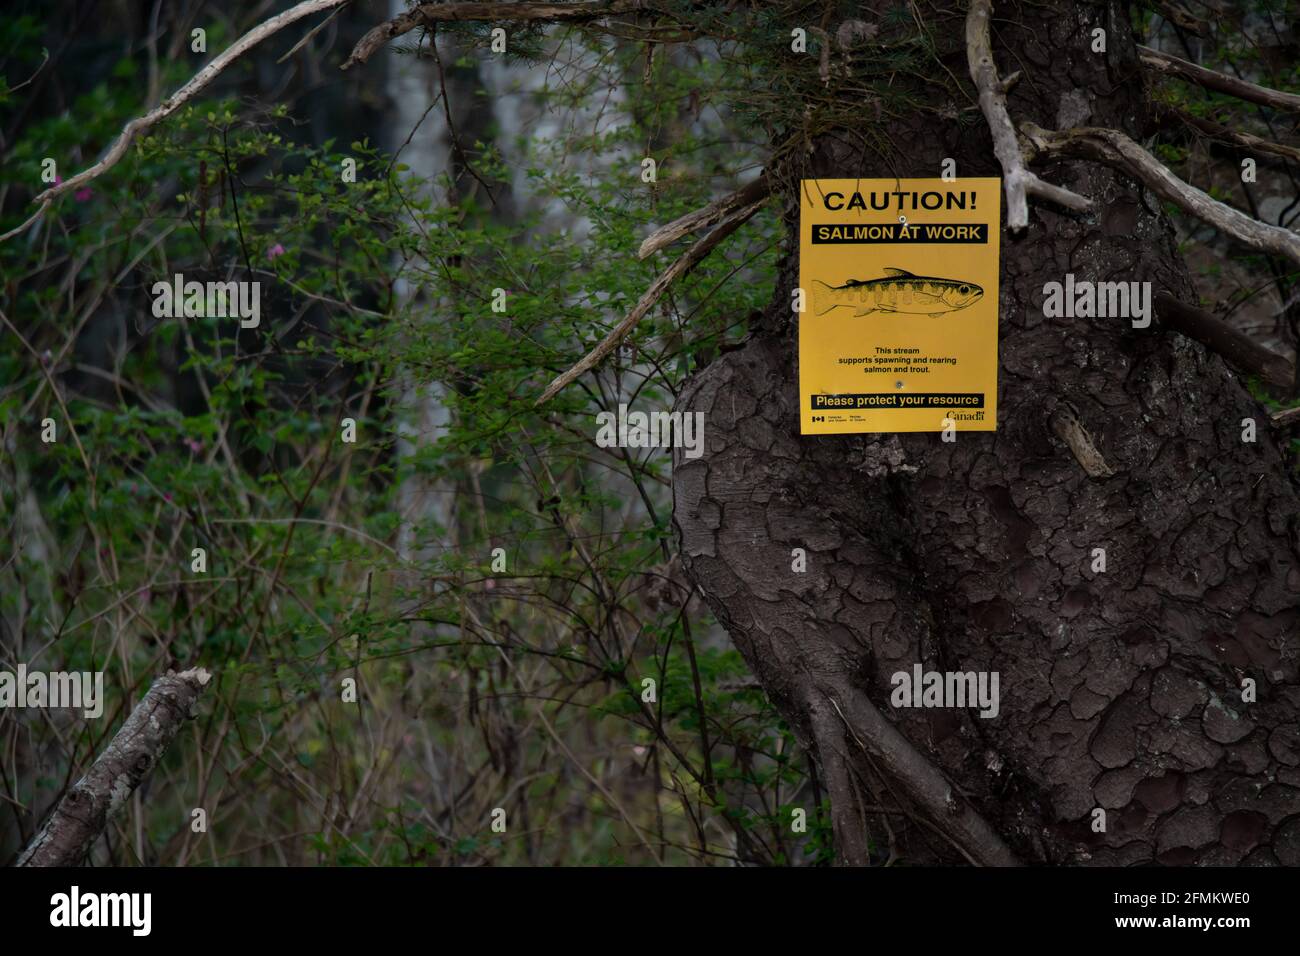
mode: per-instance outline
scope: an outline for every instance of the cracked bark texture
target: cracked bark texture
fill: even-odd
[[[198,699],[211,676],[200,668],[166,675],[158,678],[90,769],[56,805],[43,826],[17,861],[17,866],[74,866],[80,864],[112,815],[118,811],[154,769],[186,719],[192,716]]]
[[[676,409],[705,412],[705,453],[674,461],[674,519],[684,566],[814,760],[831,796],[837,858],[859,864],[883,860],[887,848],[907,860],[1084,864],[1300,864],[1300,683],[1297,676],[1300,558],[1297,490],[1261,409],[1226,365],[1194,341],[1113,318],[1043,318],[1043,285],[1073,272],[1078,280],[1143,281],[1186,300],[1193,292],[1159,202],[1138,184],[1101,165],[1071,161],[1041,169],[1050,180],[1097,200],[1097,214],[1085,218],[1036,203],[1025,235],[1002,238],[998,430],[941,442],[938,433],[804,438],[798,434],[796,329],[790,306],[798,257],[786,257],[771,305],[745,344],[695,374]],[[994,53],[1003,72],[1025,70],[1008,103],[1016,121],[1113,126],[1139,138],[1147,111],[1127,6],[998,3],[993,24]],[[884,125],[896,152],[871,153],[851,129],[817,139],[801,174],[810,177],[934,176],[945,156],[957,159],[959,176],[999,175],[986,129],[906,114]],[[919,662],[927,670],[999,671],[1002,709],[992,720],[954,709],[893,709],[890,676]],[[1090,479],[1050,423],[1063,402],[1073,407],[1115,474]],[[795,245],[799,197],[786,194],[784,212]],[[1106,28],[1109,53],[1090,53],[1091,29]],[[792,572],[792,548],[807,549],[807,573]],[[1241,441],[1246,417],[1259,423],[1256,443]],[[1242,679],[1256,681],[1257,702],[1242,702]],[[962,9],[934,29],[961,32]],[[1094,548],[1106,549],[1106,571],[1092,572]],[[917,760],[943,773],[946,785],[918,770]],[[1096,808],[1106,810],[1105,833],[1091,828]],[[962,831],[985,822],[994,838]]]

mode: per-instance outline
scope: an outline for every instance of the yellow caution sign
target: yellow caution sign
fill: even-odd
[[[1001,179],[991,178],[935,179],[803,179],[800,236],[799,368],[802,434],[827,434],[996,429],[998,302]]]

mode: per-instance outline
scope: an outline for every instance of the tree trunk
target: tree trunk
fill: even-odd
[[[674,515],[686,569],[811,754],[831,797],[837,857],[847,863],[877,862],[889,851],[907,860],[1092,864],[1300,864],[1300,685],[1297,678],[1300,558],[1297,490],[1261,409],[1221,360],[1190,340],[1118,319],[1043,318],[1043,285],[1073,272],[1078,279],[1152,281],[1154,291],[1195,300],[1161,205],[1144,188],[1107,168],[1080,162],[1047,169],[1045,178],[1096,200],[1092,219],[1036,204],[1024,236],[1002,238],[998,432],[966,432],[945,444],[937,433],[806,438],[799,435],[795,314],[790,309],[798,257],[788,255],[771,305],[749,341],[696,374],[677,409],[705,412],[706,454],[674,462]],[[1126,6],[1002,4],[996,9],[992,44],[1002,72],[1025,71],[1007,101],[1013,117],[1046,126],[1106,125],[1140,138],[1147,108]],[[986,128],[914,113],[888,122],[872,141],[894,143],[896,151],[865,155],[853,130],[821,136],[805,159],[807,177],[936,176],[945,157],[955,157],[959,176],[999,175]],[[999,672],[1001,711],[989,720],[968,709],[893,709],[891,676],[919,663],[927,670]],[[1090,479],[1057,433],[1068,402],[1115,474]],[[798,194],[784,195],[791,247],[797,249]],[[960,9],[931,30],[960,36]],[[1090,52],[1093,28],[1107,30],[1107,54]],[[796,547],[807,550],[807,573],[791,571]],[[1256,442],[1242,441],[1247,417],[1259,423]],[[1257,684],[1257,701],[1243,701],[1245,678]],[[965,62],[955,51],[949,68],[965,77]],[[1105,571],[1093,572],[1097,548],[1105,550]]]

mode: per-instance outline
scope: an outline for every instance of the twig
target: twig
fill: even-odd
[[[673,282],[691,269],[725,238],[755,214],[762,205],[761,201],[747,206],[724,219],[715,229],[694,244],[651,285],[628,315],[589,353],[572,367],[554,379],[538,399],[535,405],[542,405],[584,373],[594,367],[614,350],[626,335],[635,327]]]
[[[109,822],[109,816],[119,810],[157,765],[185,719],[189,717],[211,675],[201,667],[159,677],[88,772],[65,795],[17,861],[17,866],[77,866]]]
[[[1177,205],[1186,212],[1259,251],[1280,255],[1300,265],[1300,236],[1290,230],[1263,223],[1220,202],[1181,180],[1143,148],[1120,131],[1105,128],[1081,127],[1055,132],[1026,122],[1021,124],[1021,130],[1033,146],[1044,154],[1082,157],[1102,162],[1140,180],[1161,198]]]
[[[1261,105],[1289,112],[1300,112],[1300,95],[1275,90],[1217,72],[1171,55],[1145,46],[1138,46],[1139,57],[1143,64],[1162,74],[1174,75],[1204,87]]]
[[[771,185],[765,173],[740,189],[702,208],[660,227],[644,240],[638,251],[638,258],[643,259],[684,236],[716,223],[734,210],[766,198],[770,194]]]
[[[34,214],[21,224],[13,229],[0,235],[0,242],[8,241],[6,240],[25,231],[39,219],[49,207],[51,201],[47,200],[39,205]]]
[[[1007,204],[1007,228],[1014,233],[1028,226],[1028,196],[1044,199],[1077,211],[1086,211],[1092,208],[1091,200],[1066,189],[1045,182],[1026,168],[1014,127],[1006,106],[1006,94],[1020,74],[1016,73],[1000,80],[992,53],[989,24],[992,8],[991,0],[972,0],[966,23],[967,54],[971,77],[979,92],[979,102],[992,136],[995,154],[1004,172],[1004,187]]]
[[[1180,109],[1165,105],[1157,108],[1160,115],[1174,118],[1208,136],[1221,141],[1232,143],[1242,148],[1277,155],[1300,162],[1300,149],[1270,141],[1247,132],[1235,130],[1207,118],[1199,117]]]

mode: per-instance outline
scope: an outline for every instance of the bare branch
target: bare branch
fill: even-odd
[[[1300,162],[1300,149],[1270,141],[1246,132],[1235,130],[1207,118],[1199,117],[1180,109],[1170,106],[1162,105],[1156,108],[1161,116],[1174,118],[1208,136],[1220,141],[1234,144],[1245,149],[1276,155]]]
[[[646,291],[633,309],[595,348],[576,364],[553,380],[535,403],[540,406],[608,356],[649,311],[671,284],[690,270],[724,239],[755,214],[763,204],[760,200],[743,208],[727,217],[709,233],[694,244],[660,276]]]
[[[1076,460],[1090,478],[1103,478],[1112,477],[1115,473],[1097,447],[1093,437],[1080,420],[1077,409],[1068,402],[1060,402],[1049,415],[1048,422],[1051,429],[1068,447]]]
[[[1261,105],[1289,112],[1300,112],[1300,95],[1282,92],[1258,85],[1214,71],[1163,52],[1139,45],[1138,50],[1143,64],[1164,75],[1173,75],[1210,89]]]
[[[1290,388],[1295,376],[1293,364],[1283,356],[1260,345],[1251,338],[1210,313],[1180,301],[1163,292],[1157,294],[1154,301],[1162,326],[1175,330],[1199,342],[1223,357],[1229,364],[1246,373],[1259,375],[1267,383],[1283,388]]]
[[[643,259],[684,236],[716,223],[735,210],[766,198],[772,186],[764,174],[740,189],[702,208],[660,227],[644,240],[638,251],[638,258]]]
[[[160,676],[86,774],[67,792],[17,861],[17,866],[74,866],[80,864],[94,841],[101,834],[112,814],[119,810],[157,765],[185,719],[191,716],[195,705],[211,676],[205,669],[199,668]]]
[[[1262,223],[1220,202],[1181,180],[1143,148],[1124,134],[1114,129],[1083,127],[1054,132],[1026,122],[1021,124],[1021,130],[1033,146],[1046,155],[1076,156],[1102,162],[1140,180],[1161,198],[1174,203],[1190,214],[1259,251],[1283,256],[1300,265],[1300,236],[1290,230]]]
[[[39,219],[49,207],[51,201],[47,200],[39,205],[37,209],[28,219],[18,226],[3,234],[0,234],[0,242],[3,242],[25,231]]]
[[[1155,5],[1167,21],[1202,38],[1207,35],[1209,27],[1205,21],[1194,16],[1190,12],[1171,2],[1162,2],[1158,1]]]
[[[250,49],[294,22],[313,14],[345,5],[352,0],[305,0],[297,5],[263,22],[246,33],[204,67],[183,86],[154,109],[142,116],[128,122],[103,157],[93,165],[80,173],[43,191],[32,200],[43,206],[65,193],[76,189],[97,178],[121,160],[135,138],[169,116],[204,89],[233,62]],[[0,238],[0,242],[16,233],[12,231]]]
[[[357,64],[367,62],[376,52],[390,41],[423,25],[452,21],[525,21],[580,22],[647,9],[644,0],[581,0],[571,3],[541,2],[499,2],[425,3],[368,31],[358,42],[341,68],[346,70]]]
[[[953,785],[936,766],[899,731],[861,691],[852,688],[837,698],[835,688],[818,685],[817,690],[831,705],[845,726],[845,731],[868,756],[915,801],[930,821],[955,844],[972,863],[983,866],[1018,866],[1020,862],[998,833],[969,802],[959,797]]]
[[[1024,229],[1028,224],[1028,196],[1041,198],[1078,211],[1085,211],[1093,207],[1090,200],[1069,190],[1046,183],[1026,169],[1014,127],[1006,106],[1006,92],[1019,76],[1016,72],[1003,81],[999,77],[992,53],[989,24],[992,8],[991,0],[972,0],[966,23],[967,53],[971,77],[979,92],[979,103],[992,135],[995,154],[1004,172],[1004,187],[1008,210],[1006,227],[1013,232]]]
[[[1273,426],[1282,427],[1297,423],[1300,423],[1300,405],[1292,408],[1282,410],[1273,414],[1270,419]]]

